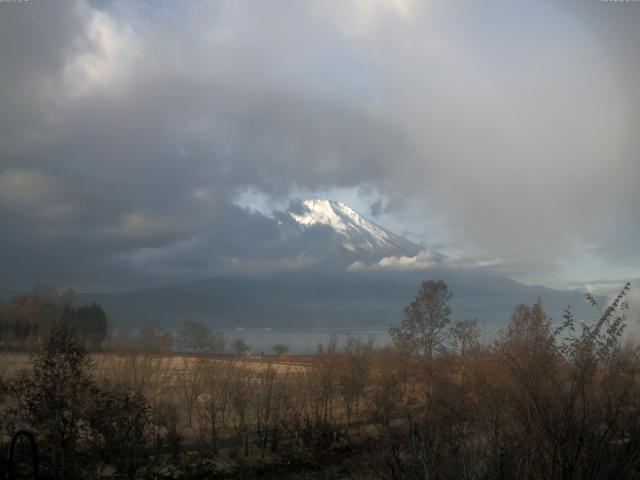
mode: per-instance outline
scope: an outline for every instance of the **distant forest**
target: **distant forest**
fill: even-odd
[[[32,293],[14,297],[5,305],[0,304],[0,347],[17,349],[32,347],[38,344],[47,337],[54,325],[66,325],[74,335],[86,343],[88,348],[95,350],[103,343],[107,336],[109,326],[107,317],[101,307],[95,303],[77,304],[74,292],[69,289],[60,295],[53,287],[36,287]]]

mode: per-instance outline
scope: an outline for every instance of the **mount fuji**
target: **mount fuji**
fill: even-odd
[[[415,256],[424,248],[375,224],[344,203],[339,201],[314,199],[304,201],[299,209],[288,212],[290,216],[302,231],[319,225],[331,228],[342,248],[357,255],[378,255],[383,256],[392,255]]]
[[[581,292],[554,290],[543,287],[523,285],[480,263],[473,266],[419,245],[372,222],[343,202],[316,199],[292,203],[287,211],[275,212],[274,218],[279,236],[273,251],[310,260],[298,267],[257,273],[231,274],[158,288],[119,294],[82,294],[85,300],[99,302],[116,325],[152,320],[171,329],[186,318],[197,319],[217,328],[242,327],[295,328],[299,327],[346,328],[365,326],[384,327],[401,319],[404,306],[415,296],[421,281],[431,278],[443,278],[453,293],[453,319],[476,317],[486,324],[500,325],[505,323],[518,303],[532,304],[540,297],[544,299],[545,309],[555,318],[561,318],[564,308],[571,304],[575,316],[585,318],[596,316],[597,312],[588,308]]]
[[[424,245],[420,245],[390,231],[368,219],[345,203],[333,200],[314,199],[291,204],[287,212],[279,212],[276,216],[282,244],[289,253],[311,259],[314,265],[343,272],[356,270],[368,265],[374,266],[381,262],[396,261],[395,264],[417,260],[427,260],[431,266],[441,263],[446,257]]]

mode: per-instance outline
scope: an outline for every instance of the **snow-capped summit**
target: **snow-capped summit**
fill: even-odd
[[[344,203],[331,200],[314,199],[304,201],[300,210],[296,212],[289,210],[289,216],[303,229],[319,225],[324,225],[332,228],[340,242],[342,248],[350,252],[356,253],[371,254],[383,256],[388,255],[416,255],[422,248],[418,245],[375,224]]]

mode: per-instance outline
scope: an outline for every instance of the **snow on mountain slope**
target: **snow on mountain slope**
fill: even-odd
[[[303,210],[298,212],[288,211],[290,217],[303,229],[318,225],[323,225],[333,228],[343,249],[353,253],[385,256],[390,254],[412,256],[416,255],[424,248],[375,224],[361,215],[344,203],[331,200],[314,199],[303,201]]]

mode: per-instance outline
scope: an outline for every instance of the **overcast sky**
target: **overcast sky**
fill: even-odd
[[[295,198],[326,197],[344,201],[385,227],[448,254],[485,259],[518,280],[562,287],[615,285],[640,276],[640,2],[566,1],[414,1],[410,0],[129,2],[35,0],[0,4],[0,288],[27,288],[40,281],[82,290],[127,288],[291,264],[286,252],[270,249],[279,236],[273,215]]]

